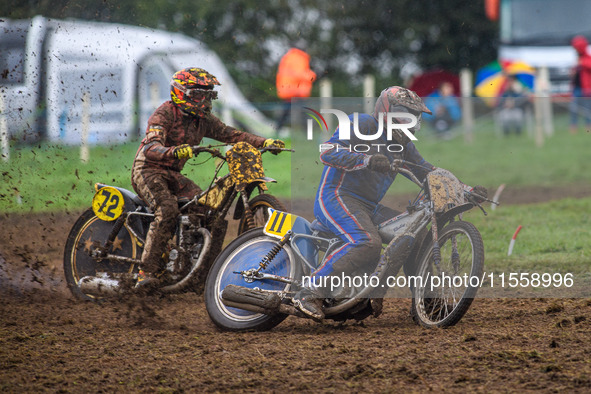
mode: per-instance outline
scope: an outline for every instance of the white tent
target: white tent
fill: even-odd
[[[26,28],[20,27],[22,34],[27,34],[20,83],[2,84],[1,90],[11,126],[10,135],[18,137],[21,133],[39,133],[51,141],[77,145],[81,140],[84,116],[90,120],[87,130],[89,143],[116,143],[135,138],[143,133],[148,117],[158,105],[169,99],[170,76],[177,70],[188,67],[202,67],[216,76],[222,84],[216,110],[224,113],[224,120],[232,125],[231,113],[243,120],[258,134],[270,134],[270,123],[243,96],[218,56],[201,42],[183,35],[158,30],[115,24],[69,20],[53,20],[37,17],[32,19]],[[9,19],[0,22],[5,31],[11,28]],[[13,53],[4,63],[16,63]],[[12,22],[13,33],[17,24]]]

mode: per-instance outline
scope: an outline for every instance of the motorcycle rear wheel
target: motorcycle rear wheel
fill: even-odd
[[[92,209],[87,209],[78,219],[73,226],[68,236],[64,251],[64,272],[67,284],[73,295],[78,299],[85,300],[98,301],[97,297],[82,292],[79,287],[79,280],[86,276],[108,275],[134,272],[137,268],[134,264],[115,262],[111,262],[106,259],[99,261],[92,257],[90,253],[97,245],[104,245],[115,222],[104,222],[96,216]],[[138,258],[142,252],[130,231],[124,225],[116,237],[109,252],[134,259]]]
[[[248,311],[224,305],[221,298],[221,293],[227,285],[232,284],[249,288],[258,288],[262,290],[285,291],[289,290],[290,285],[282,282],[268,280],[247,282],[242,275],[234,272],[246,271],[252,268],[257,268],[262,258],[277,244],[279,240],[265,235],[262,228],[256,228],[246,232],[231,242],[217,258],[212,267],[206,280],[204,297],[207,311],[212,321],[221,329],[225,331],[264,331],[269,330],[283,321],[288,316],[284,314],[268,315]],[[263,272],[288,277],[296,277],[296,266],[293,252],[289,245],[285,245]]]
[[[439,241],[441,260],[438,267],[435,266],[433,256],[433,241],[429,246],[426,253],[422,255],[416,274],[420,279],[416,281],[416,285],[413,290],[411,314],[416,323],[427,328],[438,327],[449,327],[457,324],[468,310],[478,290],[483,273],[484,265],[484,247],[481,235],[474,225],[465,221],[456,221],[443,228],[439,233]]]

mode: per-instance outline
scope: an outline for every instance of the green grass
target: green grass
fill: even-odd
[[[542,148],[536,147],[532,138],[526,136],[503,138],[494,133],[494,126],[490,118],[481,118],[476,123],[473,144],[466,144],[461,136],[448,140],[441,140],[432,136],[427,128],[422,131],[416,144],[423,156],[433,164],[451,170],[464,182],[472,185],[483,184],[493,191],[501,182],[511,186],[529,186],[533,185],[556,186],[591,182],[591,163],[588,148],[591,132],[582,132],[574,136],[567,133],[567,116],[557,116],[556,121],[556,134],[547,140]],[[110,183],[130,189],[130,168],[139,142],[132,142],[123,145],[91,148],[89,163],[80,163],[78,148],[43,144],[31,146],[12,146],[10,162],[0,162],[0,212],[33,212],[75,210],[88,206],[93,193],[93,183],[98,182]],[[294,131],[292,145],[296,152],[292,154],[286,153],[276,156],[265,154],[263,160],[267,176],[277,179],[278,183],[270,186],[270,192],[283,199],[314,198],[323,166],[318,159],[318,141],[305,141],[303,132]],[[205,189],[213,177],[214,160],[205,161],[208,155],[202,155],[187,164],[184,173]],[[416,185],[399,176],[389,193],[407,193],[417,191]]]
[[[527,135],[504,137],[499,136],[494,132],[495,128],[490,118],[482,118],[476,122],[473,143],[468,145],[461,134],[450,140],[442,140],[434,137],[426,127],[418,136],[419,140],[415,143],[424,158],[436,166],[451,170],[462,182],[473,185],[480,184],[495,189],[503,183],[509,186],[559,186],[591,182],[591,157],[588,146],[591,141],[591,131],[581,132],[576,135],[569,135],[566,115],[555,118],[555,135],[546,139],[542,148],[537,148],[533,139]],[[329,137],[325,136],[317,141],[305,141],[303,131],[295,136],[293,143],[295,150],[293,168],[295,169],[292,187],[296,198],[314,197],[323,166],[318,159],[319,150],[318,145]],[[418,190],[414,184],[399,176],[389,192],[395,194],[404,194]]]
[[[67,146],[38,145],[13,147],[9,163],[0,162],[0,212],[47,212],[82,209],[90,205],[94,192],[94,183],[101,182],[131,189],[131,167],[139,142],[132,142],[123,145],[111,146],[98,146],[90,149],[90,159],[88,163],[81,163],[79,148]],[[262,156],[266,175],[278,180],[278,184],[270,184],[269,188],[270,192],[285,198],[290,196],[290,158],[288,152],[277,156],[267,153]],[[183,172],[204,189],[209,185],[213,177],[215,165],[207,154],[202,154],[187,163]],[[220,174],[228,173],[226,165]]]
[[[487,271],[524,272],[556,272],[589,275],[591,271],[591,198],[576,199],[571,198],[537,204],[500,206],[494,211],[487,209],[489,216],[484,216],[477,208],[464,215],[464,219],[474,223],[481,233],[485,244],[486,266]],[[518,235],[512,255],[507,257],[509,243],[513,234],[519,225],[524,226]]]

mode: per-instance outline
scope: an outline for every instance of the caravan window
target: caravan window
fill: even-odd
[[[5,85],[24,84],[25,53],[26,47],[26,39],[30,23],[20,22],[8,22],[2,29],[0,33],[0,85]]]

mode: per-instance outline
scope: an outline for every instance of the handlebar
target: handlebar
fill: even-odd
[[[401,167],[405,165],[410,165],[420,167],[425,167],[414,163],[410,162],[400,159],[395,159],[391,164],[391,170],[396,173],[400,173],[408,176],[410,180],[422,188],[425,186],[410,170]]]
[[[225,156],[218,150],[207,147],[197,146],[192,146],[192,149],[195,155],[196,155],[203,152],[210,153],[212,156],[220,158],[225,160]]]
[[[191,147],[195,155],[203,152],[208,153],[215,157],[225,160],[226,159],[225,155],[221,153],[218,149],[196,145]],[[270,148],[269,147],[265,148],[257,149],[262,153],[270,151],[283,151],[296,152],[292,149],[282,148]]]

